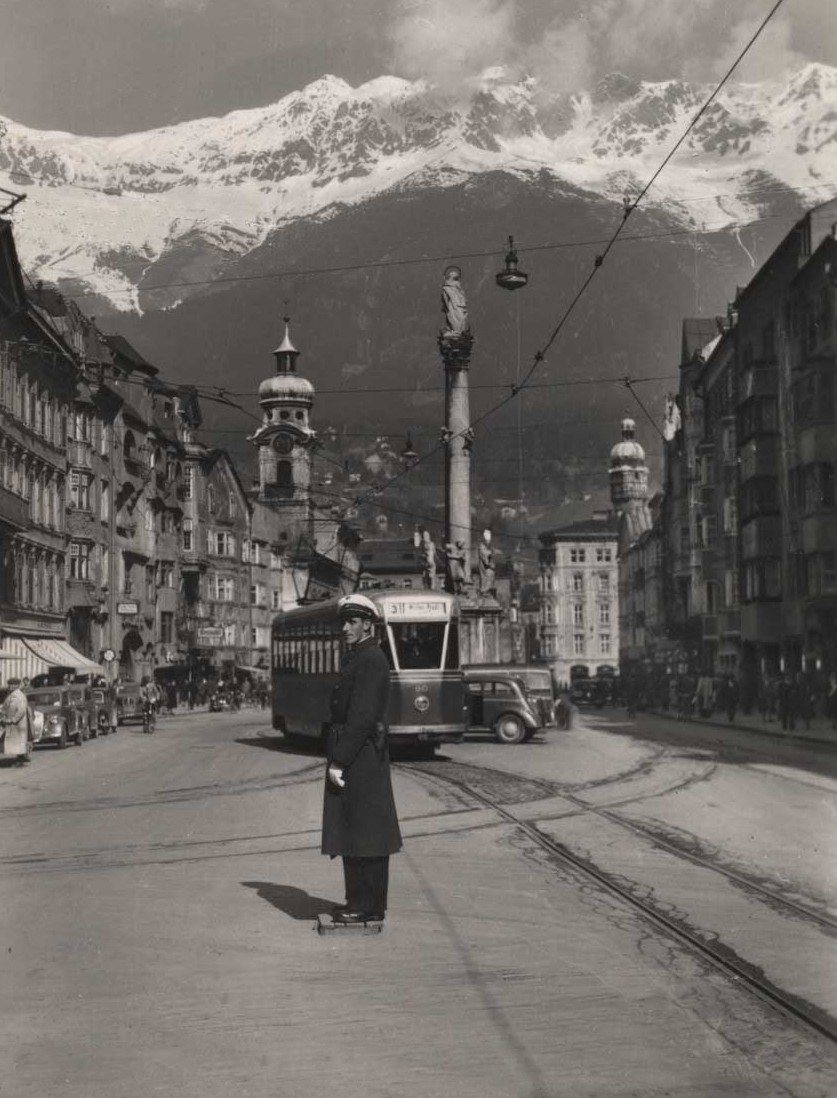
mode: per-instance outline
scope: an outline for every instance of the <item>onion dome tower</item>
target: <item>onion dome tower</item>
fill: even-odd
[[[644,448],[635,440],[636,426],[634,419],[624,418],[621,425],[622,440],[611,449],[609,469],[611,499],[615,510],[621,517],[620,541],[630,544],[651,526],[651,517],[648,505],[648,483],[649,475]]]
[[[312,451],[316,436],[309,423],[309,414],[314,402],[315,387],[306,379],[296,373],[296,364],[300,353],[292,343],[289,330],[290,317],[284,316],[285,330],[283,340],[273,353],[276,361],[276,373],[262,382],[259,387],[258,396],[263,415],[262,425],[251,438],[259,452],[259,499],[287,512],[289,521],[309,519],[311,511],[311,473]]]
[[[611,499],[616,510],[622,510],[633,501],[643,501],[647,499],[649,471],[646,462],[644,449],[635,439],[636,425],[634,419],[626,418],[621,423],[622,440],[611,449],[609,468]]]

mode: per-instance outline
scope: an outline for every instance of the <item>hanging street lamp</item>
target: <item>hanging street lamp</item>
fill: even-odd
[[[501,288],[511,291],[526,287],[529,276],[518,268],[518,257],[515,249],[513,236],[509,235],[508,239],[509,249],[505,257],[505,269],[497,273],[495,277],[497,285]]]

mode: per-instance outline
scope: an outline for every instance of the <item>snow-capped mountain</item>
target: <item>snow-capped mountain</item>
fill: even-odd
[[[28,195],[14,213],[21,259],[31,275],[95,293],[121,310],[176,303],[189,293],[186,284],[207,283],[265,244],[275,232],[301,220],[318,222],[383,195],[452,187],[497,171],[596,203],[636,195],[709,94],[710,87],[677,82],[637,83],[615,73],[591,92],[569,97],[549,96],[532,80],[511,84],[500,70],[485,73],[481,87],[465,105],[443,100],[428,85],[385,76],[355,88],[329,75],[269,106],[118,137],[89,137],[33,130],[0,118],[0,185]],[[746,224],[765,212],[777,195],[796,194],[809,206],[837,194],[837,69],[811,63],[786,82],[728,86],[711,105],[642,204],[707,232]],[[165,299],[146,297],[145,287],[164,284],[172,288]]]

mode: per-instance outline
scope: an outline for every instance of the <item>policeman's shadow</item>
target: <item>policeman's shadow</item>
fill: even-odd
[[[293,886],[254,881],[244,881],[243,885],[255,890],[259,896],[293,919],[310,921],[321,914],[330,914],[336,906],[336,901],[308,894],[305,890]]]

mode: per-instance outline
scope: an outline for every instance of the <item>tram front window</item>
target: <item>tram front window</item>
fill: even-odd
[[[445,635],[446,623],[399,623],[390,625],[399,665],[402,670],[417,670],[440,669]]]

